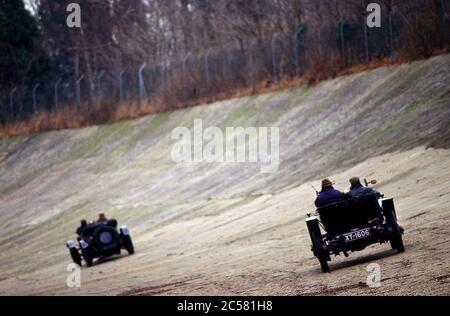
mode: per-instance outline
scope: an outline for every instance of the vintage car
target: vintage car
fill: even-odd
[[[94,223],[78,229],[78,242],[71,240],[67,241],[66,245],[70,252],[73,262],[81,266],[83,259],[88,267],[93,266],[93,260],[97,258],[103,258],[120,254],[122,249],[125,249],[130,255],[134,254],[134,247],[129,230],[126,226],[122,226],[118,231],[117,226],[117,220],[112,219],[102,223]]]
[[[390,242],[391,247],[400,253],[405,251],[402,238],[403,230],[397,222],[397,218],[393,199],[378,198],[376,194],[372,194],[336,203],[317,209],[317,216],[308,215],[306,221],[312,244],[312,251],[320,263],[322,272],[329,272],[329,268],[328,264],[331,260],[330,255],[339,255],[342,253],[347,257],[349,252],[361,251],[371,244]]]

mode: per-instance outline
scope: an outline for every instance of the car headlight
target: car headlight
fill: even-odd
[[[81,239],[80,244],[81,248],[84,249],[85,249],[89,247],[89,245],[86,241],[82,240]]]
[[[126,236],[128,236],[130,234],[129,231],[128,227],[126,226],[122,226],[120,229],[121,233]]]

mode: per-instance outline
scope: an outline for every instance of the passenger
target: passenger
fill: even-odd
[[[104,213],[99,213],[97,221],[97,223],[104,223],[108,221],[108,220]]]
[[[383,195],[379,192],[369,187],[366,187],[361,184],[361,181],[359,177],[354,177],[349,180],[351,185],[350,191],[347,193],[347,197],[352,198],[357,198],[357,197],[369,195],[374,194],[378,197],[376,198],[381,198]]]
[[[378,199],[382,198],[383,195],[381,193],[374,189],[369,187],[364,187],[361,183],[360,178],[356,177],[354,177],[349,180],[351,185],[350,191],[346,194],[346,197],[353,198],[374,194],[376,195]],[[401,234],[403,234],[405,230],[403,226],[399,224],[398,224]]]
[[[80,221],[81,224],[80,227],[77,228],[76,232],[79,237],[81,237],[82,234],[84,229],[88,226],[87,221],[83,219],[83,220]]]
[[[324,179],[322,182],[322,189],[317,198],[315,202],[316,207],[320,208],[325,206],[328,205],[339,202],[344,200],[344,194],[338,190],[334,189],[333,184],[329,179]]]

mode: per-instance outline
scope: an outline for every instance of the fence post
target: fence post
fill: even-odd
[[[341,55],[346,66],[347,64],[347,63],[345,51],[345,45],[344,40],[345,40],[344,36],[344,32],[345,20],[342,20],[340,23],[340,28],[341,46]]]
[[[393,33],[393,17],[394,11],[390,11],[389,14],[388,20],[389,26],[389,40],[390,44],[391,56],[390,55],[391,62],[393,61],[395,52],[394,48]]]
[[[118,77],[119,91],[119,102],[123,102],[124,98],[123,87],[123,75],[125,74],[126,70],[126,68],[120,72]]]
[[[317,31],[317,38],[320,46],[321,43],[322,37],[322,25]]]
[[[72,96],[73,90],[73,86],[71,91],[71,84],[72,84],[70,80],[69,80],[65,82],[63,81],[61,84],[61,91],[60,95],[62,98],[62,102],[60,103],[70,103],[70,100]],[[76,88],[76,84],[74,84],[75,89]],[[62,105],[61,107],[63,107]]]
[[[58,92],[58,88],[61,82],[62,82],[62,78],[60,77],[57,81],[54,86],[54,97],[55,107],[58,112],[59,110],[59,103]]]
[[[33,104],[33,110],[35,114],[37,111],[36,93],[37,88],[40,86],[40,83],[37,83],[33,88],[32,92]]]
[[[227,60],[227,66],[230,71],[231,71],[232,65],[232,56],[231,52],[232,48],[231,47],[227,49],[226,48]]]
[[[276,33],[274,34],[273,34],[271,43],[272,55],[272,60],[273,76],[276,82],[278,83],[279,81],[277,69],[277,65],[276,50],[275,43],[279,35],[280,34]]]
[[[320,60],[322,53],[321,55],[322,41],[322,28],[324,27],[320,26],[317,31],[317,45],[319,58]]]
[[[161,79],[162,84],[166,84],[170,75],[170,60],[166,55],[161,63],[161,71],[162,81]]]
[[[295,33],[294,38],[294,46],[295,44],[294,50],[295,58],[296,72],[296,76],[299,77],[300,75],[299,55],[299,41],[298,37],[304,28],[302,25]]]
[[[99,100],[102,98],[102,79],[105,73],[104,69],[103,71],[102,69],[99,74],[97,76],[97,96]]]
[[[255,76],[254,65],[254,61],[253,50],[254,46],[255,45],[251,44],[249,46],[249,65],[251,77],[251,78],[253,93],[256,89]]]
[[[365,63],[368,64],[370,60],[369,53],[368,36],[367,19],[367,17],[365,16],[363,16],[363,27],[364,31],[365,51]]]
[[[80,78],[76,81],[76,88],[77,102],[78,110],[80,110],[81,106],[81,93],[80,84],[81,82],[84,78],[84,74],[82,74]]]
[[[209,56],[211,52],[211,51],[210,47],[206,52],[204,59],[204,65],[205,77],[207,85],[207,88],[209,92],[210,86],[210,82],[209,65]]]
[[[165,66],[165,62],[164,60],[160,62],[160,66],[159,69],[160,67],[161,83],[164,84],[165,82],[165,70],[166,64]]]
[[[14,109],[14,96],[17,90],[17,87],[15,87],[11,90],[10,95],[10,105],[11,117],[13,121],[15,116]]]
[[[191,52],[188,52],[184,57],[182,61],[182,65],[183,79],[186,80],[186,65],[187,61],[190,57],[192,55]]]
[[[145,97],[146,93],[145,88],[145,84],[143,76],[143,72],[147,64],[145,61],[140,67],[138,72],[139,82],[139,108],[142,104],[143,98]]]

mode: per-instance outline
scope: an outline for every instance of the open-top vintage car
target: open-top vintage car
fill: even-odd
[[[93,266],[93,260],[97,258],[103,258],[120,254],[122,249],[125,249],[130,255],[134,254],[134,247],[130,235],[129,230],[126,226],[122,226],[118,231],[117,226],[117,221],[113,219],[104,222],[91,224],[79,229],[78,244],[73,240],[67,241],[66,245],[70,252],[73,262],[81,266],[82,261],[83,259],[88,267]]]
[[[312,216],[308,214],[306,221],[312,243],[312,250],[314,254],[318,259],[320,263],[322,272],[329,272],[329,268],[328,264],[331,260],[330,254],[339,255],[342,253],[347,257],[349,252],[361,251],[371,244],[390,242],[391,247],[400,253],[405,251],[402,238],[403,231],[397,222],[397,218],[393,199],[378,199],[376,194],[364,196],[336,203],[317,209],[318,216]],[[321,227],[325,233],[322,233]]]

